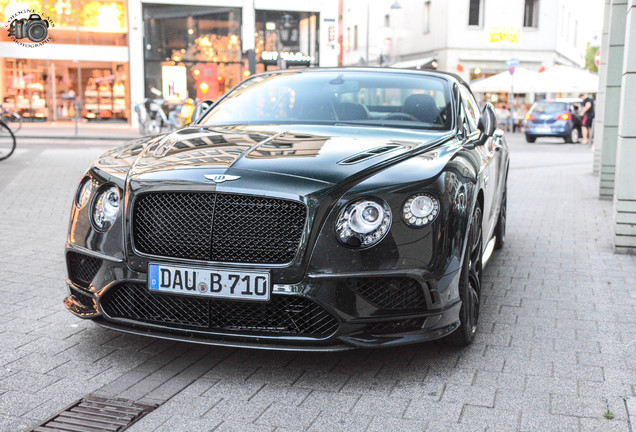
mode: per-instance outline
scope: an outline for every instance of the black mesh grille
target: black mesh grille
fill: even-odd
[[[71,251],[67,253],[66,257],[67,261],[67,267],[70,280],[76,284],[83,287],[88,287],[99,270],[102,264],[102,260],[97,258],[92,257]]]
[[[426,298],[424,292],[420,283],[411,278],[405,277],[385,278],[370,278],[348,279],[347,284],[361,297],[378,308],[396,310],[414,308],[421,308],[426,306]]]
[[[206,193],[180,193],[166,192],[141,195],[136,201],[133,221],[135,246],[140,252],[152,255],[223,262],[282,264],[292,261],[297,252],[305,223],[306,211],[304,204],[292,201],[241,195]]]
[[[76,289],[71,289],[71,293],[83,306],[90,307],[94,307],[93,301],[92,297]]]
[[[160,324],[180,328],[217,331],[227,331],[284,335],[299,335],[324,338],[334,333],[338,327],[338,321],[322,307],[305,297],[286,295],[274,295],[269,302],[257,302],[234,301],[191,296],[180,296],[152,293],[142,284],[125,283],[109,290],[101,300],[102,309],[110,318],[125,318],[143,322]]]

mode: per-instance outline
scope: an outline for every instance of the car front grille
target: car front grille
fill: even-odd
[[[102,259],[97,258],[71,251],[66,254],[68,275],[71,281],[81,287],[87,288],[90,284],[99,270],[102,264]]]
[[[346,283],[355,293],[371,304],[379,308],[391,310],[398,310],[414,308],[421,308],[427,306],[426,296],[425,296],[422,285],[414,279],[407,277],[380,277],[376,278],[369,277],[365,278],[347,279]]]
[[[284,264],[292,261],[298,250],[306,219],[306,207],[302,202],[234,194],[179,192],[162,192],[139,195],[134,205],[133,226],[134,246],[138,251],[148,255],[233,263]]]
[[[210,297],[161,294],[150,292],[144,283],[125,283],[110,289],[101,299],[102,310],[110,318],[122,318],[147,323],[159,324],[182,330],[191,330],[254,334],[306,336],[317,338],[325,338],[335,333],[339,326],[338,320],[318,304],[305,297],[290,295],[275,295],[267,302],[251,302],[209,298]]]

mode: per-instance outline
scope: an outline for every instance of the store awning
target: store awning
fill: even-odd
[[[599,79],[598,75],[585,70],[561,65],[557,65],[539,74],[537,83],[541,93],[578,93],[582,92],[589,93],[597,93],[599,85]]]
[[[481,93],[499,93],[504,92],[509,94],[512,90],[515,93],[523,93],[540,92],[537,85],[539,73],[520,67],[516,67],[513,75],[507,70],[487,78],[478,80],[471,81],[471,87],[474,92]]]
[[[393,64],[389,66],[393,68],[412,69],[423,69],[427,65],[433,62],[438,60],[438,57],[434,56],[433,57],[429,57],[399,62]]]

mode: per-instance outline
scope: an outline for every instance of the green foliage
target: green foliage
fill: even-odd
[[[614,414],[609,410],[608,410],[603,414],[606,419],[610,420],[614,418]]]
[[[597,66],[596,66],[594,61],[595,55],[599,47],[593,47],[589,46],[589,42],[586,51],[585,60],[585,64],[584,69],[586,69],[592,72],[597,72],[598,70]]]

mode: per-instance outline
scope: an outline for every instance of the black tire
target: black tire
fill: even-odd
[[[499,215],[495,229],[494,234],[496,238],[494,248],[496,250],[502,249],[504,245],[505,241],[506,222],[507,214],[507,181],[504,185],[501,201],[500,211]]]
[[[526,135],[526,141],[529,143],[534,143],[536,141],[536,137]]]
[[[579,142],[580,134],[577,128],[573,127],[569,133],[564,139],[566,143],[575,143]]]
[[[482,224],[482,212],[480,207],[476,207],[467,240],[467,243],[460,275],[459,290],[461,305],[459,316],[460,320],[460,326],[452,333],[445,338],[446,343],[456,346],[466,346],[471,344],[474,340],[476,332],[479,313],[481,279],[482,269],[482,248],[483,240],[481,224]]]
[[[16,145],[16,140],[15,136],[9,127],[5,123],[0,121],[0,161],[6,159],[11,156],[15,149]]]

